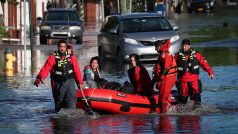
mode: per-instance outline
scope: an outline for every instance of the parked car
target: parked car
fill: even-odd
[[[75,39],[77,44],[82,44],[83,32],[83,25],[78,14],[77,14],[76,10],[72,9],[58,8],[52,8],[44,13],[43,21],[42,22],[40,26],[40,43],[42,44],[46,44],[48,38],[53,39]]]
[[[102,26],[100,32],[98,36],[98,49],[99,57],[102,59],[107,56],[112,55],[120,62],[129,60],[129,54],[133,53],[137,53],[140,57],[141,61],[149,61],[156,60],[158,56],[157,52],[155,51],[154,42],[159,41],[157,40],[165,41],[169,39],[172,43],[170,50],[171,53],[174,53],[178,51],[181,45],[180,43],[179,36],[175,30],[167,20],[162,16],[156,13],[131,13],[133,14],[121,15],[116,15],[108,16]]]
[[[187,11],[188,13],[199,12],[213,12],[215,8],[215,0],[188,0],[187,3]]]

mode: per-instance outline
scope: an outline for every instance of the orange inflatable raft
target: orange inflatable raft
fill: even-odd
[[[128,94],[108,89],[96,89],[90,88],[88,89],[84,89],[83,91],[86,98],[92,110],[102,113],[106,113],[125,114],[147,114],[153,112],[160,112],[160,108],[158,106],[158,95],[154,95],[154,96],[149,98],[145,96],[141,96],[136,94]],[[80,92],[80,89],[76,91],[77,103],[77,107],[82,109],[86,108],[86,104],[83,96],[81,90]],[[171,92],[171,104],[177,103]]]

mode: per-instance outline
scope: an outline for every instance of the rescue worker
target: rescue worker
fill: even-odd
[[[176,63],[176,62],[173,56],[169,51],[169,49],[171,45],[170,40],[168,40],[164,42],[160,41],[156,41],[155,44],[155,49],[158,53],[159,55],[156,63],[153,69],[153,77],[152,82],[153,80],[153,86],[156,82],[156,87],[159,91],[159,101],[158,103],[161,110],[161,112],[167,112],[167,110],[170,105],[170,94],[174,85],[175,85],[177,72]]]
[[[60,40],[58,43],[58,51],[54,51],[54,53],[48,57],[48,58],[37,76],[35,81],[34,84],[38,87],[48,75],[50,72],[51,74],[52,84],[54,103],[55,101],[55,111],[57,112],[63,107],[65,107],[69,109],[77,107],[76,106],[76,93],[75,80],[79,88],[83,88],[83,83],[81,74],[80,69],[77,62],[76,56],[72,54],[70,56],[67,52],[66,45],[67,47],[67,42],[64,40]]]
[[[207,62],[204,56],[203,56],[198,52],[197,52],[191,48],[191,44],[189,40],[185,38],[182,42],[182,47],[179,51],[175,56],[176,61],[178,68],[177,84],[176,85],[180,95],[180,99],[181,103],[185,104],[188,100],[188,96],[190,96],[190,101],[191,99],[194,103],[194,108],[201,107],[201,95],[200,95],[202,91],[202,84],[199,78],[199,69],[200,67],[208,73],[210,78],[213,79],[214,75],[213,71]]]

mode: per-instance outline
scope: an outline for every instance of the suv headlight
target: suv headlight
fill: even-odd
[[[41,30],[51,30],[51,27],[49,26],[41,26],[41,28],[40,26]]]
[[[180,36],[179,38],[179,35],[176,35],[170,38],[170,42],[172,43],[178,40],[179,40]]]
[[[124,42],[135,45],[138,45],[138,42],[136,40],[128,38],[126,38],[125,37]]]
[[[68,29],[71,30],[81,30],[81,27],[77,26],[72,26]]]

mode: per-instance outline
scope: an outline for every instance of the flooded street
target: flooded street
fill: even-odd
[[[238,133],[238,101],[237,97],[238,91],[238,79],[237,75],[238,67],[238,30],[237,32],[238,23],[237,8],[223,11],[219,11],[213,14],[183,14],[171,16],[171,20],[180,27],[179,34],[184,38],[190,38],[195,48],[205,56],[215,72],[215,79],[210,80],[208,74],[201,70],[200,77],[203,84],[202,99],[203,108],[198,110],[185,109],[174,113],[172,107],[167,115],[161,114],[137,115],[105,115],[95,118],[85,115],[79,111],[67,111],[65,116],[54,114],[54,105],[50,83],[49,76],[40,87],[32,86],[36,76],[46,59],[53,51],[58,48],[54,45],[34,45],[33,58],[31,60],[31,53],[29,49],[27,50],[26,69],[23,69],[24,56],[22,47],[4,45],[0,47],[0,82],[0,134],[10,134],[43,133],[47,134],[60,133],[81,133],[85,134],[90,133],[180,133]],[[128,79],[127,74],[128,64],[118,67],[113,59],[103,61],[101,69],[103,76],[107,79],[117,81],[121,83]],[[73,45],[81,70],[88,64],[91,57],[98,55],[96,46],[93,43],[84,45]],[[5,64],[4,56],[5,48],[11,48],[17,60],[14,64],[15,69],[14,72],[4,72]],[[154,64],[144,64],[151,74]],[[227,22],[227,26],[223,26],[223,22]],[[90,43],[90,35],[86,40]],[[76,115],[81,113],[81,117]]]

